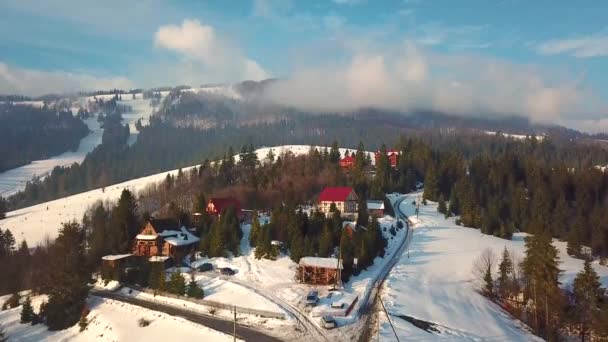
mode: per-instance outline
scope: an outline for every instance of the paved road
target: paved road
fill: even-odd
[[[190,321],[224,333],[229,335],[233,335],[233,322],[211,316],[198,313],[172,306],[140,299],[124,296],[117,293],[107,292],[93,292],[92,296],[107,298],[123,302],[168,314],[174,316],[181,317]],[[246,341],[277,342],[282,341],[275,337],[267,335],[259,331],[246,327],[237,325],[236,333],[238,338]]]

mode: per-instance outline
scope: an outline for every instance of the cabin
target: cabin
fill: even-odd
[[[339,160],[339,164],[341,168],[345,170],[349,170],[353,168],[355,164],[355,157],[350,155],[349,155]]]
[[[318,210],[327,215],[330,214],[331,205],[335,204],[336,208],[340,211],[342,216],[347,217],[352,217],[356,216],[357,210],[357,197],[353,189],[349,187],[328,187],[323,190],[318,199]]]
[[[221,198],[217,197],[215,198],[211,198],[208,202],[206,210],[209,214],[218,218],[220,217],[221,213],[225,210],[229,208],[234,208],[236,212],[237,217],[242,220],[243,214],[240,202],[236,199],[231,197]]]
[[[336,258],[304,257],[303,257],[300,259],[297,273],[297,277],[300,282],[313,285],[329,285],[338,283],[341,271],[343,267],[342,263]]]
[[[385,206],[384,201],[380,200],[368,200],[366,203],[368,212],[371,217],[380,218],[384,216],[384,212]]]
[[[173,219],[150,219],[135,238],[135,242],[133,248],[133,255],[150,258],[151,257],[159,256],[169,257],[180,263],[182,259],[198,246],[200,239],[192,234],[190,231]]]
[[[387,149],[386,154],[388,157],[390,166],[395,169],[398,165],[398,160],[401,153],[401,151],[397,150],[388,150]],[[377,151],[376,153],[375,151],[375,161],[376,165],[378,165],[378,161],[381,154],[381,151]]]

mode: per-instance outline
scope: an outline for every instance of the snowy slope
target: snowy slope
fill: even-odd
[[[98,122],[96,116],[85,120],[85,122],[91,132],[85,137],[81,139],[78,149],[74,152],[70,151],[61,154],[47,159],[34,161],[27,165],[13,169],[0,173],[0,196],[7,197],[23,189],[26,183],[36,176],[43,177],[50,173],[55,166],[64,166],[82,162],[87,154],[100,144],[101,144],[103,131]],[[123,124],[129,124],[131,134],[127,143],[132,144],[136,141],[138,132],[135,127],[135,122],[141,118],[144,125],[148,123],[149,118],[153,111],[153,107],[150,107],[150,100],[141,98],[141,94],[137,94],[136,99],[132,99],[132,95],[125,94],[119,103],[131,106],[133,111],[123,114]],[[93,97],[82,98],[78,99],[79,106],[86,107],[87,101],[93,101]],[[99,98],[105,98],[110,99],[115,95],[100,95]],[[77,110],[75,106],[73,111]]]
[[[34,246],[40,243],[47,237],[54,239],[62,223],[72,220],[80,221],[88,208],[99,201],[117,201],[123,189],[128,189],[137,194],[149,183],[162,181],[168,173],[177,174],[177,169],[109,186],[104,189],[97,189],[60,199],[21,209],[7,213],[7,218],[0,221],[0,227],[11,230],[18,242],[25,238],[30,246]],[[284,145],[286,146],[268,147],[255,150],[261,162],[271,148],[276,156],[288,150],[298,155],[307,153],[310,147],[306,145]],[[340,149],[343,154],[345,149]]]
[[[62,331],[52,332],[47,330],[45,325],[40,324],[33,326],[29,324],[19,324],[21,307],[0,312],[0,323],[6,330],[10,341],[81,341],[85,342],[92,341],[190,341],[198,340],[207,341],[232,341],[233,337],[188,321],[182,318],[172,316],[114,300],[91,297],[88,303],[91,310],[88,317],[90,322],[85,332],[79,332],[78,325]],[[150,325],[146,327],[140,327],[137,322],[141,317],[150,321]],[[33,298],[34,309],[37,311],[43,296],[38,296]]]
[[[524,255],[524,234],[517,233],[511,241],[481,234],[479,230],[455,225],[453,218],[446,220],[436,210],[437,206],[433,203],[421,207],[419,219],[414,215],[414,206],[410,203],[419,196],[415,193],[408,195],[402,206],[402,210],[415,222],[413,238],[408,253],[406,252],[390,274],[382,297],[394,323],[398,334],[404,339],[434,340],[441,337],[417,328],[403,319],[393,316],[403,315],[438,324],[440,330],[445,331],[439,336],[453,340],[527,341],[535,340],[520,323],[510,318],[500,308],[477,293],[472,271],[472,264],[485,248],[492,248],[498,256],[506,246],[519,261]],[[567,287],[582,267],[583,262],[568,256],[565,252],[565,242],[553,241],[560,252],[561,268],[564,272],[559,279]],[[383,319],[381,329],[383,340],[395,340],[393,333],[386,319]],[[604,287],[608,285],[608,268],[595,263],[594,267],[599,274]]]

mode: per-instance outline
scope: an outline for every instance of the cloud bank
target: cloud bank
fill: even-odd
[[[491,58],[452,54],[440,54],[429,52],[410,42],[406,42],[400,48],[358,50],[353,52],[347,63],[319,65],[296,68],[294,72],[286,81],[276,83],[268,89],[267,96],[274,102],[313,111],[351,111],[365,106],[400,111],[423,109],[434,110],[452,114],[485,116],[520,115],[526,116],[537,122],[558,123],[576,119],[596,120],[608,116],[607,107],[591,91],[569,77],[561,78],[531,66],[519,65]]]
[[[590,58],[595,57],[608,56],[608,32],[605,31],[585,36],[579,36],[571,38],[559,39],[553,39],[540,44],[537,47],[537,52],[547,55],[566,54],[579,58]]]
[[[261,80],[269,77],[268,73],[255,61],[246,57],[238,48],[227,39],[220,36],[212,26],[201,24],[198,20],[186,19],[179,25],[172,25],[160,26],[155,35],[155,47],[176,52],[181,59],[182,67],[188,70],[191,79],[183,80],[188,83],[197,84],[205,80],[209,82],[237,82],[243,80]]]
[[[133,83],[129,79],[122,77],[99,77],[88,74],[56,71],[51,72],[27,69],[9,66],[9,65],[0,61],[0,94],[20,94],[32,96],[36,96],[53,93],[74,93],[82,91],[104,89],[128,89],[133,87]]]

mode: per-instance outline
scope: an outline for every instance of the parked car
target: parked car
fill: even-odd
[[[331,304],[331,308],[340,309],[342,309],[344,307],[344,303],[342,302],[332,302]]]
[[[213,265],[210,263],[203,263],[197,267],[197,270],[200,272],[204,272],[213,270]]]
[[[228,267],[225,267],[220,269],[221,274],[224,275],[232,276],[233,275],[237,273],[232,269]]]
[[[332,316],[323,316],[321,319],[322,326],[326,329],[332,329],[337,327],[337,324],[335,320]]]
[[[305,304],[307,306],[315,306],[317,303],[319,299],[318,295],[318,291],[314,290],[310,290],[306,297]]]

